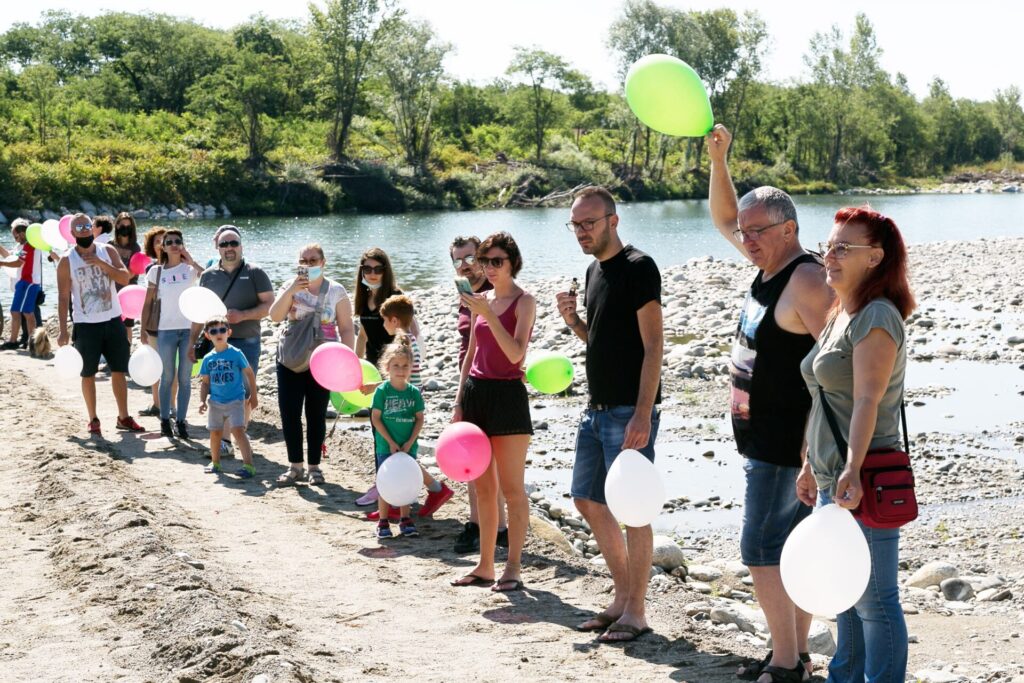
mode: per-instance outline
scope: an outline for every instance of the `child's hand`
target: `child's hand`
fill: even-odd
[[[398,444],[393,441],[388,441],[389,445],[390,451],[392,454],[400,451],[401,450]]]
[[[405,453],[410,453],[411,449],[415,444],[415,440],[411,439],[402,446],[401,451]]]
[[[199,413],[201,414],[205,414],[207,410],[207,403],[205,402],[201,402],[199,406]]]
[[[248,400],[248,404],[251,410],[255,410],[258,406],[258,396],[257,392],[252,392]]]
[[[359,390],[363,395],[369,395],[373,394],[376,388],[377,384],[373,383],[369,383],[360,385]]]

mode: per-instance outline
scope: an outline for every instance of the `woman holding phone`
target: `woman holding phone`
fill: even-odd
[[[323,485],[325,481],[320,465],[323,445],[326,435],[326,415],[330,392],[314,379],[310,370],[293,371],[278,360],[277,364],[278,402],[290,468],[276,479],[279,486],[289,486],[308,477],[310,485]],[[300,249],[295,278],[285,283],[278,292],[268,314],[273,322],[294,321],[319,313],[319,321],[324,341],[338,341],[352,348],[354,341],[353,321],[348,293],[341,284],[325,277],[326,258],[320,244],[312,243]],[[306,419],[306,461],[308,465],[308,475],[304,470],[302,422],[303,412]]]

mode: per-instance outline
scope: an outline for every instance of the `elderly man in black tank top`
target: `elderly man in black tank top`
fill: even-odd
[[[796,498],[795,482],[804,456],[804,430],[811,400],[801,381],[799,365],[821,331],[832,299],[820,261],[800,245],[795,205],[786,193],[774,187],[757,187],[738,201],[725,160],[732,135],[718,124],[707,137],[711,162],[709,201],[712,220],[722,235],[759,269],[741,311],[730,363],[732,386],[731,413],[738,450],[745,456],[746,486],[741,555],[750,572],[772,636],[774,649],[764,660],[747,664],[737,673],[763,683],[803,679],[803,668],[809,669],[807,638],[812,616],[798,609],[783,588],[779,568],[780,553],[790,531],[811,511]]]

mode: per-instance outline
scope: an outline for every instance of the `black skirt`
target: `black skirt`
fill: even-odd
[[[476,378],[471,376],[466,378],[462,398],[463,420],[478,426],[490,437],[525,434],[532,435],[533,429],[526,387],[521,380],[508,380]]]

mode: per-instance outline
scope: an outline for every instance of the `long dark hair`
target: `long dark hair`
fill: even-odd
[[[901,233],[892,219],[866,206],[841,208],[834,216],[835,223],[843,225],[852,223],[862,226],[870,244],[882,248],[884,253],[881,261],[860,284],[854,295],[854,312],[873,300],[883,298],[890,299],[905,320],[917,305],[909,283],[907,250]],[[839,300],[835,298],[832,315],[838,311]]]
[[[354,307],[356,315],[360,315],[368,311],[367,305],[370,297],[373,296],[374,301],[378,302],[378,307],[383,300],[394,294],[402,293],[397,284],[391,262],[387,254],[382,249],[376,247],[366,250],[361,256],[357,268],[354,287],[355,293]],[[381,263],[385,269],[381,281],[381,286],[376,290],[370,291],[362,282],[362,267],[368,259],[372,259]]]
[[[164,241],[169,236],[174,235],[178,236],[182,241],[182,247],[184,247],[184,239],[181,230],[176,228],[168,228],[164,234]],[[162,250],[160,258],[160,262],[162,265],[166,264],[168,257],[168,253],[165,245]]]
[[[133,245],[138,246],[137,226],[134,216],[130,213],[125,211],[117,214],[114,223],[114,242],[119,246],[117,239],[117,229],[122,221],[127,221],[130,225],[128,245],[130,249]]]

